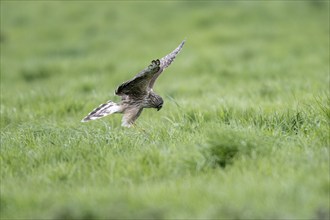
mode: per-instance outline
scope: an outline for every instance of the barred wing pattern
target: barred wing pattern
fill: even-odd
[[[164,57],[160,59],[160,69],[152,78],[149,84],[149,87],[152,88],[156,80],[163,71],[166,68],[172,63],[181,50],[185,42],[185,40],[183,40],[179,46],[169,54]]]

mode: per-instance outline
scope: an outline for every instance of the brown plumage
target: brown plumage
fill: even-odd
[[[111,101],[101,105],[88,114],[81,122],[86,122],[91,120],[95,120],[114,113],[120,113],[124,114],[122,121],[122,126],[129,127],[134,124],[135,121],[139,116],[144,108],[155,108],[159,111],[162,107],[163,103],[163,99],[153,91],[153,87],[155,82],[164,69],[168,67],[172,63],[176,56],[181,50],[185,42],[184,40],[176,49],[169,54],[159,60],[160,59],[153,60],[150,65],[139,73],[132,79],[123,83],[116,89],[115,94],[121,97],[121,102],[117,104]]]

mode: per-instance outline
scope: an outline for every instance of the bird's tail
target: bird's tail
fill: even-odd
[[[109,102],[102,104],[98,107],[96,108],[91,112],[83,119],[82,118],[81,122],[86,122],[91,120],[95,120],[106,116],[117,112],[120,112],[121,108],[118,104],[111,101],[107,101]]]

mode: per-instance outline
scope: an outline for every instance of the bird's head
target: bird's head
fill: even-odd
[[[159,104],[156,108],[158,112],[163,106],[163,103]]]
[[[151,92],[148,97],[147,101],[148,107],[146,108],[153,108],[157,109],[158,112],[163,106],[163,102],[164,104],[163,98],[153,92]]]
[[[157,110],[158,111],[163,107],[163,103],[164,103],[162,98],[161,97],[157,95],[155,101],[155,107]]]
[[[151,93],[149,97],[150,99],[149,98],[151,105],[150,107],[158,109],[156,110],[159,111],[162,107],[164,102],[162,98],[163,97],[161,97],[158,95],[154,93]]]

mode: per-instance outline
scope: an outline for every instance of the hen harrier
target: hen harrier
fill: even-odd
[[[144,108],[155,108],[159,111],[162,107],[163,103],[163,99],[153,91],[153,87],[156,80],[163,71],[166,68],[172,63],[176,56],[181,50],[185,42],[185,39],[176,49],[169,54],[164,57],[160,59],[152,60],[151,64],[146,68],[139,73],[132,79],[123,83],[116,89],[115,94],[121,97],[121,102],[118,104],[110,100],[106,103],[102,104],[87,115],[81,122],[86,122],[91,120],[95,120],[114,113],[123,113],[122,126],[129,127],[134,124],[135,120],[139,117],[141,113]]]

